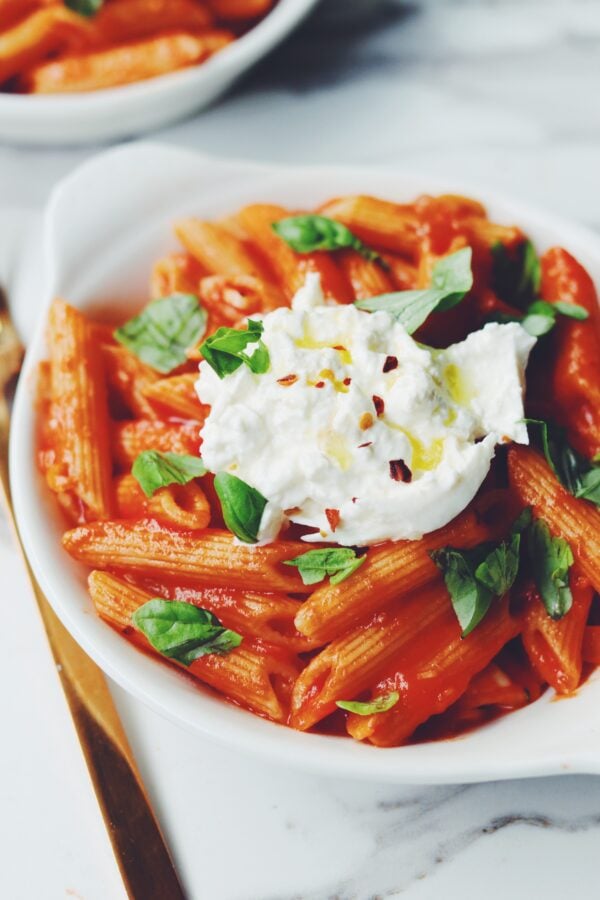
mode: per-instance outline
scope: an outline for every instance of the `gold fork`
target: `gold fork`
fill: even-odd
[[[6,510],[16,535],[58,672],[127,893],[133,900],[184,900],[184,894],[156,819],[103,674],[69,634],[55,614],[40,587],[26,558],[16,524],[10,490],[8,465],[9,411],[6,395],[7,388],[21,369],[23,350],[9,315],[4,293],[0,287],[0,482]]]

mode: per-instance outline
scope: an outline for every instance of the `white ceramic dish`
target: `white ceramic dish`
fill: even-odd
[[[285,38],[314,7],[319,0],[279,0],[273,11],[249,32],[203,64],[150,80],[114,89],[82,94],[47,96],[13,95],[0,92],[0,140],[56,145],[89,143],[122,139],[164,126],[208,105],[231,86],[234,81]]]
[[[60,547],[60,525],[53,503],[35,467],[32,383],[35,367],[45,354],[43,322],[30,347],[15,406],[11,450],[12,485],[19,524],[31,563],[58,615],[86,650],[110,676],[137,697],[190,730],[281,762],[332,776],[347,776],[381,781],[431,783],[476,781],[571,772],[600,772],[600,677],[595,676],[572,698],[555,703],[549,693],[530,706],[455,740],[383,750],[340,738],[298,733],[258,718],[193,685],[173,671],[137,651],[96,617],[85,588],[85,571],[69,559]],[[497,197],[478,187],[443,183],[399,172],[352,169],[285,169],[214,160],[159,145],[140,144],[102,154],[76,171],[54,191],[45,219],[45,304],[59,294],[81,309],[96,311],[122,304],[122,315],[128,314],[133,298],[144,299],[151,262],[175,245],[170,226],[179,215],[217,216],[254,200],[274,201],[300,208],[346,192],[370,192],[405,201],[422,192],[460,191],[483,199],[495,221],[520,224],[542,249],[558,241],[576,254],[600,283],[600,241],[595,235],[554,217]]]

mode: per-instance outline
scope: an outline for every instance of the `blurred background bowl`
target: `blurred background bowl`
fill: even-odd
[[[119,140],[167,125],[208,105],[230,87],[240,76],[284,39],[315,7],[319,0],[280,0],[271,12],[247,33],[202,64],[149,80],[107,90],[82,94],[38,96],[0,93],[0,141],[59,145],[88,143]],[[339,5],[354,4],[355,0],[337,0]]]

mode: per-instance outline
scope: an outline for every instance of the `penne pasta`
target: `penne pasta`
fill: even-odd
[[[94,27],[100,40],[109,44],[129,41],[166,31],[175,30],[193,31],[204,29],[213,23],[214,17],[206,5],[196,0],[119,0],[105,5],[94,19]]]
[[[208,273],[229,278],[252,276],[260,281],[265,279],[267,275],[265,268],[252,252],[247,242],[241,239],[219,224],[206,222],[196,219],[184,219],[175,224],[176,236],[186,249]]]
[[[523,644],[533,667],[543,680],[561,694],[572,693],[580,683],[582,668],[582,648],[585,630],[593,593],[589,583],[576,574],[571,573],[570,584],[573,597],[573,605],[567,614],[557,622],[549,616],[537,591],[529,591],[524,614],[522,637]]]
[[[150,294],[153,299],[159,299],[175,293],[184,293],[197,294],[200,280],[207,272],[189,253],[173,253],[160,260],[153,266],[150,285]]]
[[[200,444],[200,426],[198,421],[167,422],[154,419],[137,419],[132,421],[114,422],[112,429],[112,452],[115,463],[122,469],[130,469],[139,454],[147,450],[156,450],[162,453],[170,452],[180,454],[197,454]]]
[[[588,317],[584,322],[560,316],[554,337],[555,363],[551,371],[550,385],[545,370],[542,390],[547,398],[551,395],[552,415],[568,428],[570,440],[583,454],[591,458],[600,452],[600,311],[595,287],[589,275],[572,256],[560,248],[552,248],[542,258],[542,295],[547,301],[578,304],[587,311]]]
[[[108,410],[102,357],[91,327],[82,315],[62,301],[56,300],[51,307],[49,316],[50,378],[52,429],[55,439],[53,464],[46,469],[46,477],[52,490],[62,495],[62,505],[73,515],[78,508],[76,520],[87,521],[109,517],[112,509]]]
[[[126,414],[147,419],[157,418],[157,413],[154,407],[145,395],[145,390],[158,382],[159,376],[157,372],[140,360],[122,345],[106,344],[102,348],[109,389],[115,402],[123,408]]]
[[[146,497],[134,476],[126,473],[115,480],[115,507],[120,518],[138,519],[146,517],[154,517],[165,524],[180,528],[194,530],[203,530],[209,526],[211,515],[210,505],[200,486],[195,481],[184,485],[178,484],[166,486],[160,489],[150,498]]]
[[[152,579],[142,579],[135,582],[154,596],[192,603],[208,610],[217,616],[226,627],[242,634],[284,647],[295,653],[305,653],[315,648],[314,642],[299,633],[294,627],[294,617],[300,602],[281,593],[269,593],[232,588],[196,587],[177,582]]]
[[[496,604],[476,630],[463,639],[456,618],[437,623],[435,634],[417,635],[405,655],[395,661],[393,672],[379,682],[373,692],[375,697],[395,689],[400,695],[399,702],[387,712],[367,716],[349,715],[347,721],[348,732],[357,740],[367,741],[378,746],[396,746],[404,742],[420,724],[432,716],[442,713],[465,692],[469,683],[519,631],[520,623],[509,614],[507,601]]]
[[[196,392],[197,372],[192,372],[159,379],[144,387],[142,393],[155,415],[161,418],[176,417],[203,423],[208,413],[208,407],[201,403]]]
[[[127,570],[139,577],[152,576],[183,579],[195,585],[233,587],[240,587],[246,589],[306,593],[299,577],[281,563],[302,551],[303,546],[293,542],[282,542],[261,547],[254,547],[235,542],[231,533],[214,530],[199,532],[174,531],[151,519],[137,521],[120,521],[100,522],[67,531],[63,539],[63,546],[72,557],[95,568],[110,567],[119,570]]]
[[[224,655],[209,654],[199,658],[186,667],[173,660],[169,662],[243,706],[275,721],[285,722],[292,684],[297,672],[297,664],[293,655],[285,652],[282,648],[253,640],[244,640],[240,646]],[[90,593],[98,614],[114,628],[148,652],[158,655],[150,646],[143,635],[132,627],[131,616],[141,605],[151,599],[152,595],[105,572],[95,571],[89,577]]]
[[[421,633],[437,633],[441,623],[449,622],[456,630],[460,631],[451,609],[449,597],[444,584],[438,580],[430,585],[403,598],[371,617],[369,621],[328,644],[308,665],[299,676],[293,691],[290,723],[294,727],[303,730],[310,728],[335,710],[337,700],[353,699],[377,683],[391,665]]]
[[[419,218],[412,206],[398,204],[368,196],[349,196],[330,201],[322,206],[319,211],[323,215],[342,222],[368,246],[391,251],[415,259],[418,253],[419,243]]]
[[[338,256],[339,264],[352,288],[355,299],[364,299],[395,291],[395,285],[387,270],[379,263],[368,260],[357,251],[341,251]]]
[[[513,446],[509,451],[509,471],[511,486],[523,505],[532,507],[535,515],[546,521],[552,533],[561,537],[569,543],[582,573],[591,583],[596,591],[600,591],[600,512],[586,501],[574,498],[560,485],[544,459],[535,451],[523,446]]]
[[[27,90],[33,93],[44,94],[88,92],[112,88],[149,79],[200,63],[228,45],[235,38],[231,33],[223,30],[208,30],[201,34],[182,31],[62,59],[42,64],[29,70],[24,77],[24,83]]]
[[[366,561],[351,578],[337,585],[326,584],[316,589],[301,607],[296,618],[296,626],[300,632],[322,643],[332,639],[365,620],[374,612],[383,608],[394,599],[405,595],[435,580],[439,572],[429,556],[430,551],[446,545],[461,547],[473,546],[489,537],[489,530],[478,521],[474,513],[467,512],[448,526],[417,541],[390,543],[369,550]]]
[[[316,252],[301,254],[295,252],[273,231],[272,224],[289,215],[288,211],[278,205],[256,204],[242,208],[237,216],[237,221],[248,234],[257,249],[265,255],[277,278],[278,286],[289,301],[304,282],[307,272],[316,272],[320,275],[322,288],[326,297],[331,297],[342,303],[351,302],[353,298],[351,288],[339,267],[331,255],[323,252]]]
[[[57,5],[35,11],[8,31],[0,31],[0,84],[18,75],[26,68],[35,64],[60,48],[66,46],[70,38],[85,33],[86,29],[85,20],[61,5]]]

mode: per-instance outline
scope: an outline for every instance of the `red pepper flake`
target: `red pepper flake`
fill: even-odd
[[[340,345],[334,345],[332,349],[342,352],[346,351],[346,349],[344,346]]]
[[[398,361],[397,357],[392,355],[388,355],[384,363],[383,368],[383,372],[386,373],[393,370],[398,367]]]
[[[389,461],[390,476],[394,481],[398,481],[406,483],[410,483],[412,480],[412,472],[403,460],[399,459],[400,460],[393,460]]]
[[[359,449],[371,446],[373,442],[371,441],[363,443],[360,445],[358,445],[357,449]]]
[[[324,381],[320,381],[314,384],[315,389],[316,388],[322,388],[325,386],[325,382]]]
[[[340,511],[337,509],[325,509],[325,514],[332,532],[336,532],[335,531],[340,522]]]
[[[382,398],[376,395],[372,395],[372,399],[378,418],[384,414],[384,402]]]
[[[350,385],[352,380],[351,377],[346,377],[343,381],[343,383],[345,386],[349,386]]]
[[[279,384],[286,387],[292,385],[298,380],[298,376],[294,374],[289,374],[277,380]]]

